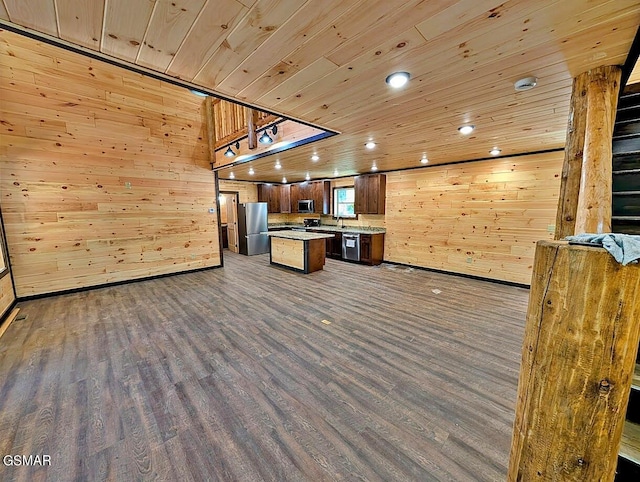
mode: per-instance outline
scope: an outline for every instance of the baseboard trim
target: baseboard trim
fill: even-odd
[[[471,279],[505,285],[523,288],[530,289],[530,285],[526,284],[490,278],[462,273],[455,272],[433,268],[407,264],[385,260],[383,260],[383,263],[428,271]]]
[[[98,289],[134,283],[187,274],[211,270],[223,267],[221,263],[220,265],[199,268],[171,273],[168,273],[133,279],[95,285],[52,292],[26,296],[19,296],[16,301],[17,302],[29,301],[63,295],[95,290]]]
[[[18,314],[19,308],[16,308],[17,301],[15,299],[8,308],[0,317],[0,338],[1,338],[14,320]]]

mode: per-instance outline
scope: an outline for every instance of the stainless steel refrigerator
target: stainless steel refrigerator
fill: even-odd
[[[267,203],[262,202],[258,203],[247,203],[239,204],[238,209],[238,230],[239,250],[240,254],[249,255],[255,255],[269,252],[269,245],[267,233],[268,229],[267,218]]]

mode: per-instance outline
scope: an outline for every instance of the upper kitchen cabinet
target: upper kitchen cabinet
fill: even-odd
[[[291,185],[287,184],[280,186],[280,213],[291,213]]]
[[[386,176],[383,174],[372,174],[370,175],[364,175],[355,177],[354,181],[355,193],[355,214],[385,214],[385,206]]]
[[[330,214],[330,181],[316,181],[310,182],[295,183],[290,185],[291,212],[298,213],[298,200],[314,200],[314,213],[319,214]]]
[[[281,198],[280,185],[263,184],[259,184],[257,188],[258,188],[258,202],[266,202],[268,207],[268,213],[281,213]]]

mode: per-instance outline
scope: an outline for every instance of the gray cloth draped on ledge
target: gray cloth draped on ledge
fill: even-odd
[[[601,246],[609,252],[614,257],[616,261],[624,265],[632,263],[637,263],[640,258],[640,236],[614,233],[594,234],[587,233],[566,237],[565,240],[575,244],[584,244],[596,246]]]

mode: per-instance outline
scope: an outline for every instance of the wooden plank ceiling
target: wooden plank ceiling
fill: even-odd
[[[340,132],[340,135],[278,154],[282,169],[274,170],[275,155],[219,171],[223,179],[233,171],[236,179],[278,181],[285,175],[289,181],[311,178],[327,178],[369,172],[374,162],[380,171],[419,166],[423,154],[434,164],[488,157],[491,149],[498,146],[504,155],[559,148],[564,145],[572,77],[586,70],[604,64],[623,64],[640,23],[640,0],[267,0],[13,0],[0,0],[0,16],[11,22],[179,78],[267,110]],[[395,71],[411,72],[410,84],[395,91],[385,83],[385,76]],[[537,88],[516,94],[513,82],[530,74],[538,78]],[[471,122],[477,129],[468,137],[458,133],[457,126]],[[365,150],[367,140],[376,141],[375,149]],[[315,162],[310,159],[315,152],[321,159]]]

